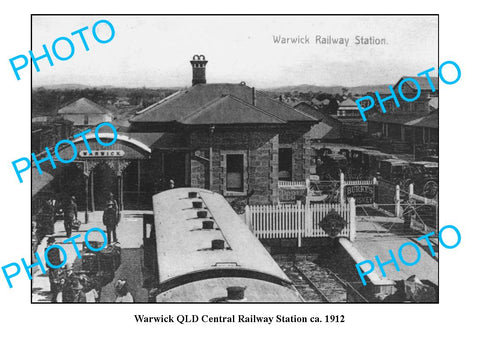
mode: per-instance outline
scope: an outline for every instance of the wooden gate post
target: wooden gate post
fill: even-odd
[[[414,185],[415,184],[411,183],[409,185],[409,198],[410,200],[413,196],[414,192]]]
[[[344,178],[344,174],[342,171],[340,174],[340,202],[341,204],[345,203],[344,192],[344,185],[345,187]]]
[[[350,223],[349,241],[353,241],[355,240],[356,232],[356,214],[355,199],[351,196],[348,201],[349,201],[350,219],[349,217]]]
[[[378,209],[378,203],[376,202],[378,197],[378,182],[376,177],[373,177],[372,183],[374,186],[374,192],[373,208]]]
[[[400,186],[398,185],[396,185],[395,198],[394,197],[395,205],[395,216],[397,217],[401,217],[401,212],[400,207],[401,209],[400,200]]]

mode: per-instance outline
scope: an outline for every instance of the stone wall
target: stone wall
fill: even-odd
[[[246,194],[237,194],[233,195],[225,192],[225,151],[238,151],[243,152],[247,158],[247,166],[245,178],[246,186],[246,192],[251,194],[249,204],[263,204],[276,203],[278,199],[278,130],[272,129],[264,129],[257,131],[252,129],[248,130],[216,129],[212,138],[213,152],[213,183],[212,190],[222,194],[230,201],[241,199]],[[198,157],[209,158],[210,137],[207,130],[199,130],[191,132],[189,141],[192,150],[191,165],[191,187],[209,188],[209,162]]]
[[[279,136],[279,143],[280,147],[292,147],[293,168],[292,179],[294,181],[303,181],[307,178],[309,178],[310,170],[310,161],[312,156],[311,141],[309,131],[311,127],[300,125],[290,129],[282,131]]]

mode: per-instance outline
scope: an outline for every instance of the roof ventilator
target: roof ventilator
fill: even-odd
[[[211,241],[212,246],[212,250],[223,250],[225,246],[225,240],[215,239]]]
[[[206,220],[202,222],[202,229],[207,230],[209,230],[213,229],[214,225],[214,221],[212,220]]]
[[[245,293],[246,287],[234,286],[230,287],[227,287],[227,300],[230,301],[236,301],[243,300],[245,297]]]
[[[205,218],[207,217],[207,213],[209,213],[205,210],[199,210],[201,211],[197,211],[197,218]]]

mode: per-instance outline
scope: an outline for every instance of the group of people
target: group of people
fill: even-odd
[[[51,195],[43,204],[36,217],[36,221],[32,223],[33,255],[37,251],[37,247],[41,244],[43,239],[47,237],[47,247],[55,243],[55,233],[54,224],[58,217],[63,218],[65,231],[67,238],[71,237],[72,231],[78,223],[78,209],[75,196],[68,196],[60,205]],[[67,263],[65,267],[59,269],[49,268],[48,273],[52,298],[52,302],[65,302],[69,303],[84,302],[97,302],[99,298],[100,288],[99,282],[94,280],[83,273],[78,275],[73,272],[73,267],[71,263]],[[120,220],[120,211],[117,202],[114,198],[113,193],[109,193],[107,198],[103,215],[103,222],[106,228],[108,243],[117,242],[116,228]],[[127,302],[133,299],[128,291],[125,280],[118,280],[115,286],[118,301]],[[61,265],[62,263],[59,250],[55,248],[49,250],[48,255],[48,259],[52,265]]]
[[[64,221],[64,225],[67,237],[71,237],[74,222],[78,220],[78,210],[75,196],[69,196],[60,206],[58,203],[53,197],[49,197],[40,209],[37,215],[36,224],[34,225],[37,243],[40,244],[46,236],[55,234],[54,225],[58,214],[62,213]]]
[[[69,196],[60,206],[58,203],[53,197],[49,197],[40,209],[36,216],[36,220],[32,225],[32,229],[35,233],[34,253],[36,252],[36,248],[46,236],[52,235],[55,233],[54,226],[56,219],[59,214],[63,215],[64,225],[67,238],[71,237],[74,225],[78,224],[78,209],[75,196]],[[108,239],[108,243],[117,242],[116,229],[120,219],[120,211],[117,203],[114,197],[113,193],[109,193],[103,216],[103,222],[106,227]]]
[[[59,302],[64,303],[94,303],[99,301],[102,287],[101,280],[101,273],[90,277],[85,272],[75,272],[71,263],[67,263],[64,268],[57,269],[53,268],[49,268],[48,275],[50,283],[51,301],[55,303]],[[133,302],[133,298],[128,288],[126,279],[119,279],[114,283],[115,295],[115,302]],[[62,264],[59,249],[50,249],[48,252],[48,259],[52,265],[58,265]],[[55,243],[55,236],[48,236],[47,241],[47,248]]]
[[[67,263],[65,267],[60,269],[49,268],[48,273],[50,283],[51,297],[52,295],[51,301],[55,303],[57,302],[68,303],[93,302],[97,302],[99,298],[100,287],[96,281],[83,274],[78,275],[74,273],[72,264]],[[50,249],[48,252],[48,258],[52,265],[60,265],[62,262],[60,257],[60,253],[58,249]],[[55,237],[49,236],[47,240],[47,247],[55,243]]]

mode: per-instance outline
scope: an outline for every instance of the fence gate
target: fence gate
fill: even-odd
[[[356,229],[355,218],[356,220],[355,205],[355,201],[352,197],[347,204],[315,204],[311,205],[299,203],[295,205],[268,205],[246,206],[245,216],[247,224],[255,235],[260,239],[277,239],[296,238],[300,247],[302,238],[323,237],[346,237],[353,241],[355,237]]]

